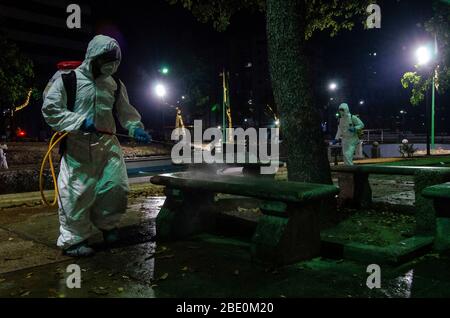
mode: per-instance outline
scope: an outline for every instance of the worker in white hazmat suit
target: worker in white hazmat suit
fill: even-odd
[[[338,130],[335,138],[335,142],[340,139],[341,139],[342,150],[344,159],[344,165],[353,165],[353,157],[355,153],[356,148],[360,142],[358,134],[364,128],[364,124],[358,117],[353,115],[350,113],[348,104],[344,103],[339,106],[338,112],[339,116],[339,121]]]
[[[5,150],[9,149],[8,148],[6,144],[2,145],[0,145],[0,169],[8,169],[8,164],[7,162]]]
[[[75,70],[76,80],[76,96],[73,112],[68,109],[67,95],[62,78],[58,78],[51,86],[43,102],[42,113],[47,123],[55,130],[61,132],[69,132],[66,142],[66,149],[61,160],[58,184],[60,197],[59,206],[60,235],[56,244],[69,256],[90,256],[94,251],[87,242],[93,231],[94,226],[103,232],[105,243],[113,243],[119,239],[117,227],[122,215],[126,211],[129,188],[126,168],[121,147],[116,136],[99,133],[99,131],[113,133],[117,132],[113,113],[114,109],[119,122],[128,131],[130,136],[141,142],[150,142],[150,137],[144,130],[140,115],[129,102],[126,89],[122,82],[114,80],[112,75],[116,72],[121,60],[121,52],[117,41],[107,36],[97,35],[89,43],[84,62]],[[116,98],[114,94],[118,88],[120,93]]]

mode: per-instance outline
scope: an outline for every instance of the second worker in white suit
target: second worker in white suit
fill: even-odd
[[[339,123],[337,133],[335,139],[336,141],[341,139],[343,158],[344,156],[344,165],[353,165],[353,157],[355,153],[356,148],[360,142],[360,139],[358,133],[360,131],[364,128],[364,123],[356,116],[351,114],[349,108],[348,104],[344,103],[339,106]]]

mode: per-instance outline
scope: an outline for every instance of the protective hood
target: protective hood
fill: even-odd
[[[81,70],[87,77],[89,73],[92,78],[92,61],[96,58],[105,53],[113,51],[116,51],[118,61],[114,63],[116,63],[118,68],[121,60],[121,52],[120,47],[117,41],[110,37],[102,35],[97,35],[89,42],[85,57],[85,59],[79,68],[80,72]]]
[[[341,115],[346,116],[350,115],[349,107],[348,104],[344,103],[343,103],[339,106],[339,110],[344,110],[344,113]]]

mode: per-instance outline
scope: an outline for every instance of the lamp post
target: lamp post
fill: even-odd
[[[429,110],[428,99],[428,93],[427,92],[426,105],[426,124],[427,146],[427,155],[431,155],[431,149],[435,149],[435,83],[435,73],[436,67],[434,64],[431,71],[432,73],[431,102],[431,110]],[[437,49],[433,50],[428,46],[420,46],[416,51],[416,56],[419,67],[424,67],[434,60],[437,54]],[[431,125],[429,124],[431,120]]]
[[[327,103],[326,115],[327,125],[326,129],[328,133],[331,133],[332,129],[332,124],[331,126],[332,119],[330,111],[331,104],[335,101],[335,97],[330,97]],[[339,86],[338,85],[335,81],[333,81],[328,84],[328,91],[333,93],[338,90]]]
[[[155,93],[157,97],[161,100],[163,106],[165,104],[165,100],[164,99],[167,94],[167,90],[164,84],[159,83],[155,85],[154,90]],[[161,107],[161,111],[162,127],[161,131],[162,131],[164,137],[164,124],[165,120],[164,115],[164,109],[162,105]]]

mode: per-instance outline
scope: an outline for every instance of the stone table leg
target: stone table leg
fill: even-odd
[[[156,234],[158,240],[173,240],[185,238],[191,235],[211,230],[215,228],[216,212],[213,207],[214,199],[214,194],[209,192],[190,191],[166,188],[165,192],[166,196],[166,200],[157,217],[156,222]]]
[[[320,254],[320,234],[318,216],[320,208],[320,202],[312,203],[307,205],[293,204],[288,204],[281,202],[264,202],[260,207],[263,214],[259,221],[254,235],[252,241],[252,257],[255,262],[276,265],[283,265],[293,263],[297,261],[310,259]]]

